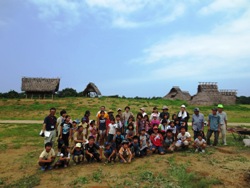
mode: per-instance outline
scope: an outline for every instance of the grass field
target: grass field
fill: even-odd
[[[161,156],[155,154],[144,158],[136,159],[130,164],[121,164],[117,162],[113,165],[107,165],[103,163],[84,164],[77,166],[70,165],[67,169],[61,169],[49,171],[44,173],[40,172],[37,163],[39,155],[43,149],[43,138],[37,136],[41,125],[22,125],[8,124],[6,125],[0,124],[0,164],[1,168],[0,181],[0,187],[58,187],[130,187],[184,187],[188,188],[215,187],[246,187],[250,182],[249,172],[250,154],[250,148],[245,148],[240,141],[236,141],[228,134],[228,142],[229,146],[225,147],[212,148],[208,148],[205,154],[197,154],[191,149]]]
[[[66,109],[69,115],[74,119],[80,119],[84,114],[85,110],[90,110],[92,115],[91,118],[95,118],[95,115],[99,109],[101,105],[105,105],[107,110],[111,109],[114,110],[121,108],[123,109],[127,105],[131,107],[131,111],[136,114],[142,106],[150,113],[153,107],[156,106],[161,109],[163,105],[168,105],[170,114],[177,113],[179,110],[181,104],[185,104],[187,106],[187,110],[191,115],[195,106],[188,105],[185,101],[174,100],[156,99],[133,99],[111,98],[101,97],[103,98],[69,98],[50,100],[13,99],[4,99],[0,100],[0,119],[5,120],[43,120],[46,115],[51,107],[57,107],[57,117],[61,109]],[[250,105],[234,105],[230,106],[225,106],[225,111],[227,112],[228,116],[230,122],[245,123],[250,123],[250,118],[249,113],[250,109]],[[212,106],[198,106],[203,114],[207,117],[211,110]]]
[[[207,148],[206,154],[197,154],[191,149],[161,156],[157,155],[153,155],[140,159],[136,159],[129,165],[120,164],[118,162],[113,165],[107,165],[103,163],[85,164],[78,166],[71,165],[66,169],[61,169],[49,171],[41,173],[37,164],[38,157],[43,149],[43,138],[38,135],[42,126],[38,124],[0,124],[0,164],[1,168],[0,179],[0,187],[85,187],[158,187],[184,187],[188,188],[227,187],[245,187],[249,186],[250,180],[250,149],[243,146],[242,141],[234,140],[231,134],[227,134],[228,146],[220,146],[216,148]],[[71,98],[51,100],[28,100],[24,99],[0,100],[0,120],[42,120],[48,113],[50,107],[57,107],[57,117],[61,109],[66,109],[73,119],[81,118],[86,110],[90,110],[93,118],[101,105],[105,105],[107,110],[111,109],[124,108],[128,104],[135,115],[141,107],[145,107],[149,113],[155,105],[160,108],[164,105],[169,106],[171,114],[176,113],[181,105],[186,103],[182,101],[172,101],[160,99],[155,100],[137,99],[104,98]],[[230,122],[250,123],[250,118],[249,113],[250,105],[235,105],[233,106],[224,106]],[[210,112],[211,106],[198,106],[206,117]],[[191,114],[194,107],[187,104],[187,109]]]

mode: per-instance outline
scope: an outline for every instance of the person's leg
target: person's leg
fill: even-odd
[[[210,130],[208,130],[207,133],[207,144],[210,145],[211,145],[210,139],[212,135],[213,132]]]
[[[159,154],[161,155],[165,154],[163,147],[159,146],[158,149]]]
[[[79,156],[78,155],[74,155],[73,157],[73,161],[77,164],[79,161]]]
[[[222,144],[227,145],[226,140],[226,125],[225,124],[221,126],[221,130],[222,140]]]
[[[113,135],[112,134],[108,134],[108,137],[107,141],[110,142],[113,140]]]
[[[181,140],[178,140],[175,145],[178,149],[182,144]]]
[[[218,143],[219,132],[218,131],[214,131],[214,145],[215,147]]]
[[[81,154],[79,157],[79,162],[83,162],[84,158],[83,154],[82,156]]]
[[[154,153],[156,150],[156,146],[152,145],[152,152]]]
[[[95,159],[99,162],[101,161],[100,158],[100,154],[98,153],[94,153],[93,155]]]

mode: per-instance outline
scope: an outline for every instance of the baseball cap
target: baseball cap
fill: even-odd
[[[168,107],[167,106],[163,106],[162,110],[163,110],[167,109],[168,111]]]
[[[186,106],[185,105],[181,105],[181,108],[186,108]]]
[[[108,142],[105,142],[104,147],[106,147],[110,145],[112,145]]]
[[[195,112],[199,112],[199,108],[195,108],[194,111]]]
[[[76,146],[76,147],[81,148],[81,143],[77,143]]]
[[[222,104],[218,104],[217,108],[218,107],[219,108],[223,108],[223,105]]]

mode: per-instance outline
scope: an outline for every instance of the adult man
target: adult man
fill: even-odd
[[[183,125],[185,128],[187,132],[188,130],[188,121],[190,117],[188,112],[186,111],[186,107],[185,105],[181,105],[181,109],[177,116],[177,117],[179,121],[179,126],[177,127],[179,130],[180,132],[180,129]]]
[[[122,118],[124,123],[124,126],[127,126],[127,123],[130,116],[133,116],[133,114],[130,110],[130,108],[131,107],[127,106],[126,105],[125,110],[122,114]]]
[[[220,121],[221,127],[220,127],[222,138],[222,145],[223,143],[226,147],[227,144],[226,139],[227,123],[227,116],[226,112],[223,111],[223,105],[221,104],[219,104],[218,107],[217,115],[221,116],[220,117],[220,119],[221,123]]]
[[[56,131],[57,127],[56,128],[57,122],[57,118],[55,116],[56,110],[55,108],[51,108],[50,110],[50,114],[46,117],[45,117],[42,129],[44,134],[44,144],[48,143],[49,142],[53,144],[55,140],[56,135]]]
[[[207,140],[207,144],[210,145],[210,138],[214,132],[214,141],[213,146],[216,146],[218,143],[218,139],[220,128],[221,123],[220,118],[219,114],[218,116],[217,113],[217,109],[215,108],[212,109],[212,114],[209,115],[208,120],[208,125]]]
[[[78,128],[76,132],[75,132],[73,137],[75,146],[77,143],[81,143],[82,145],[86,143],[87,141],[86,136],[83,131],[83,126],[78,126]]]
[[[199,108],[195,108],[194,110],[194,114],[192,116],[192,126],[194,133],[194,141],[197,138],[201,131],[204,131],[204,116],[203,114],[199,112]]]
[[[169,115],[168,108],[167,106],[163,106],[162,111],[160,114],[160,118],[161,120],[164,119],[165,114],[166,115],[168,120],[170,115],[170,113]]]

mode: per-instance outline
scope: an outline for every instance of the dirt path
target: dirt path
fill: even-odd
[[[43,122],[43,120],[0,120],[0,124],[42,124]],[[233,123],[228,123],[229,126],[240,126],[238,125],[250,126],[250,123],[237,123],[231,122]]]

